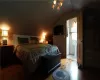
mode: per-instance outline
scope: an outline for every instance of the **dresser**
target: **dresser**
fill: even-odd
[[[12,45],[0,45],[0,64],[1,68],[4,67],[5,67],[11,64],[13,56],[13,54],[14,46]]]

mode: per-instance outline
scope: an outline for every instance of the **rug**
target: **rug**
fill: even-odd
[[[53,74],[56,70],[60,69],[66,71],[67,71],[67,70],[69,66],[73,60],[69,59],[62,59],[61,62],[61,66],[57,69],[50,75],[48,76],[49,77],[44,80],[55,80],[53,78]],[[69,72],[68,75],[70,75]],[[58,74],[59,76],[59,73]]]
[[[58,69],[57,70],[53,72],[52,76],[54,80],[70,80],[70,76],[69,72],[63,69],[60,68]]]

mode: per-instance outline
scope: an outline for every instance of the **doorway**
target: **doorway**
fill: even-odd
[[[77,17],[70,19],[66,21],[66,23],[68,35],[66,41],[67,39],[67,45],[66,43],[67,47],[67,59],[71,59],[72,60],[77,61]]]

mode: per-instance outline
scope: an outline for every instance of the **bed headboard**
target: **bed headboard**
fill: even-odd
[[[37,36],[24,35],[18,35],[14,34],[13,37],[13,42],[14,46],[17,46],[18,44],[29,43],[33,41],[33,39],[36,43],[39,39],[39,37]]]

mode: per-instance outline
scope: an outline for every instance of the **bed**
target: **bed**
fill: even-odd
[[[39,38],[37,36],[33,36],[19,35],[14,35],[14,40],[15,50],[14,51],[16,55],[21,61],[22,62],[24,67],[26,71],[30,73],[30,72],[34,72],[40,64],[41,62],[41,56],[48,56],[46,55],[54,56],[60,54],[60,52],[57,46],[48,44],[40,44],[39,42]]]

